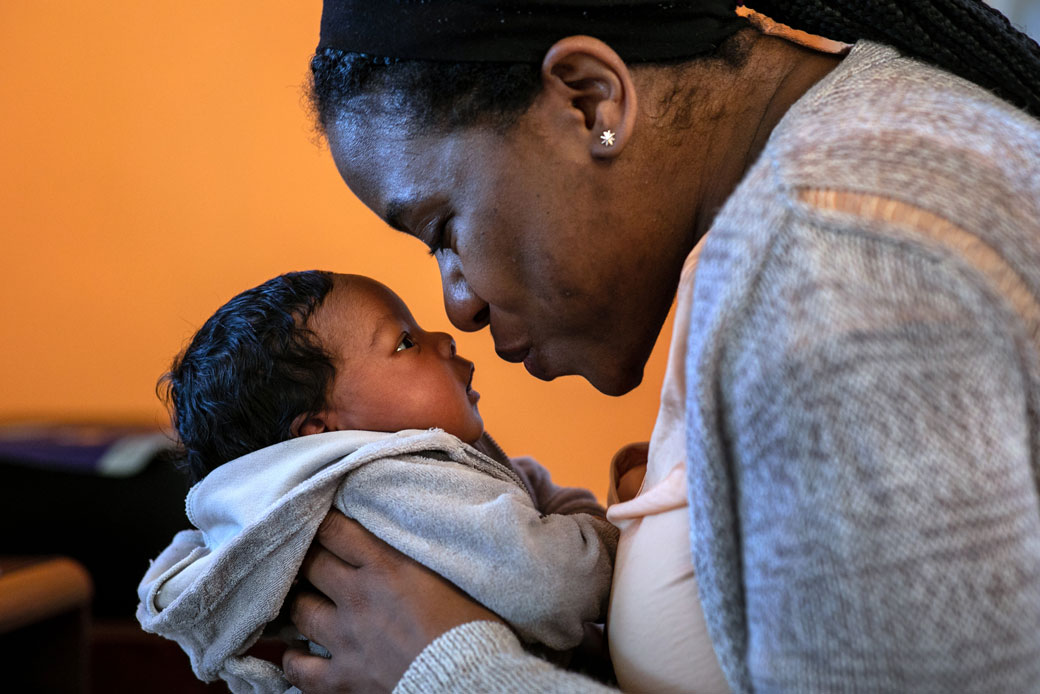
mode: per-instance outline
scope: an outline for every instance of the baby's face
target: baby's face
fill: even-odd
[[[456,354],[454,341],[449,334],[422,331],[402,300],[387,287],[371,279],[355,275],[336,275],[333,288],[306,324],[332,358],[336,372],[322,419],[326,430],[358,429],[376,431],[389,431],[438,427],[468,443],[474,443],[483,433],[483,423],[477,407],[480,394],[470,388],[474,371],[474,365]]]

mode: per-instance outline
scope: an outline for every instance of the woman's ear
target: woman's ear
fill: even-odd
[[[324,413],[306,413],[298,416],[294,419],[291,425],[290,430],[292,437],[304,436],[313,434],[322,433],[333,430],[328,425]]]
[[[563,105],[568,121],[579,121],[591,155],[599,159],[609,159],[617,157],[630,139],[636,122],[637,98],[629,69],[622,59],[606,44],[600,40],[589,36],[569,36],[558,41],[547,52],[542,65],[543,89],[550,95],[558,97],[557,103]]]

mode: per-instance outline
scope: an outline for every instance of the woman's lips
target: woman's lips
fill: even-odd
[[[522,362],[526,370],[532,375],[541,380],[550,381],[556,377],[549,373],[539,362],[536,354],[530,346],[524,346],[512,348],[501,348],[496,346],[496,352],[500,358],[506,361],[514,363],[518,363]]]
[[[530,347],[524,346],[512,348],[500,348],[496,346],[496,352],[501,359],[513,363],[523,362],[527,357],[530,351]]]
[[[530,344],[513,347],[501,347],[496,344],[495,350],[499,357],[506,361],[514,363],[518,363],[522,362],[526,370],[532,375],[541,380],[550,381],[554,379],[558,374],[550,373],[540,362],[538,355]]]

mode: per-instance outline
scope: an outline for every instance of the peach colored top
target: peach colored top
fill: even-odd
[[[688,507],[685,474],[685,352],[698,246],[688,256],[681,274],[675,323],[659,412],[650,444],[645,477],[637,496],[627,501],[617,499],[616,481],[626,470],[617,469],[624,456],[618,455],[612,468],[607,517],[621,529],[608,618],[609,647],[619,684],[625,692],[695,692],[699,694],[722,694],[729,691],[707,633],[690,552]]]
[[[702,243],[697,244],[683,266],[678,292],[676,316],[660,407],[650,443],[646,471],[641,488],[633,499],[618,499],[617,482],[631,466],[631,459],[619,454],[612,465],[607,517],[621,529],[608,618],[608,637],[611,656],[621,689],[634,692],[720,694],[730,692],[706,630],[690,548],[690,531],[685,470],[686,345],[696,263]],[[742,6],[738,11],[760,31],[824,53],[845,54],[851,46],[790,28]]]

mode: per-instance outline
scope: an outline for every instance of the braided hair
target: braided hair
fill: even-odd
[[[883,43],[987,88],[1006,100],[1040,119],[1040,45],[1012,26],[1002,14],[978,0],[754,0],[753,9],[791,27],[849,43],[862,39]],[[430,129],[447,130],[478,124],[506,128],[531,105],[541,86],[539,65],[518,63],[443,63],[389,58],[322,48],[311,58],[311,101],[319,129],[324,132],[353,97],[380,89],[390,101],[387,106],[396,112],[423,114],[419,122]],[[721,44],[716,54],[732,52],[736,35]]]
[[[754,9],[777,21],[799,29],[849,43],[864,39],[889,45],[909,55],[942,68],[992,91],[1005,100],[1025,110],[1035,117],[1040,117],[1040,46],[1028,36],[1014,28],[1003,14],[979,0],[754,0]]]

